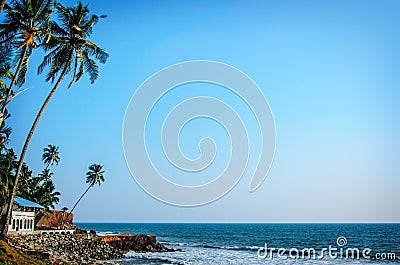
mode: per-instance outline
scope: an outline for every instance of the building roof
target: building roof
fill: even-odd
[[[26,207],[39,208],[43,209],[44,207],[39,204],[23,198],[19,197],[16,196],[13,201],[21,207]]]

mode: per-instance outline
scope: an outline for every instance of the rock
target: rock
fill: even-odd
[[[86,235],[87,234],[87,230],[81,229],[77,227],[76,226],[75,233],[78,234],[82,234]]]
[[[176,250],[169,248],[165,247],[163,244],[159,243],[157,243],[156,246],[156,252],[172,252],[176,251]]]
[[[35,220],[35,225],[36,229],[55,229],[68,228],[73,225],[72,224],[73,218],[74,215],[67,212],[52,210],[54,211],[50,211],[45,209],[41,209],[36,213]]]
[[[156,242],[156,235],[135,235],[133,236],[129,234],[120,234],[122,235],[104,236],[98,237],[98,240],[106,243],[117,249],[125,251],[133,250],[137,252],[171,252],[175,250],[170,249],[161,244]]]
[[[67,263],[72,264],[102,264],[97,261],[104,260],[109,260],[122,258],[125,253],[121,250],[116,249],[104,242],[97,240],[86,239],[84,236],[78,235],[27,235],[25,236],[14,236],[9,238],[9,243],[14,246],[26,250],[34,247],[33,251],[44,254],[43,256],[48,255],[48,260],[53,262],[55,264],[63,264]]]

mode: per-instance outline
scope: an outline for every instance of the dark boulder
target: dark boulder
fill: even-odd
[[[98,238],[100,241],[105,242],[117,249],[125,251],[133,250],[139,252],[171,252],[175,250],[168,248],[161,244],[156,242],[156,235],[134,235],[134,236],[127,234],[121,234],[123,235],[103,236]]]

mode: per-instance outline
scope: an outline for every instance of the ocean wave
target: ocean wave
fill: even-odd
[[[256,251],[261,247],[255,246],[218,246],[206,244],[205,244],[201,246],[205,248],[216,249],[232,250],[237,251]]]
[[[96,234],[99,236],[107,236],[116,235],[120,234],[118,232],[104,231],[105,232],[101,231],[97,232],[96,230]]]
[[[143,260],[149,262],[159,262],[165,264],[184,265],[186,264],[178,260],[172,258],[159,256],[157,257],[151,256],[145,255],[147,254],[138,253],[133,251],[129,251],[129,252],[125,254],[125,259],[122,261],[128,261],[129,259],[138,260]]]

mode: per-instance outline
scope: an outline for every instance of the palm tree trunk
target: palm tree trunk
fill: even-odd
[[[38,113],[34,122],[30,130],[22,150],[19,161],[17,170],[16,172],[12,190],[9,198],[9,202],[6,213],[6,219],[0,233],[0,239],[5,238],[8,230],[8,225],[10,221],[13,203],[14,197],[16,193],[17,189],[19,176],[21,171],[24,159],[26,153],[31,139],[41,117],[44,111],[57,89],[61,83],[68,70],[68,66],[72,58],[73,54],[73,49],[71,52],[65,67],[62,72],[57,82],[46,99]]]
[[[4,115],[6,107],[7,103],[8,105],[8,100],[12,92],[13,87],[15,84],[20,71],[21,67],[26,55],[28,47],[29,46],[25,45],[22,52],[16,71],[14,75],[11,83],[7,91],[7,94],[3,102],[0,114],[1,124],[0,122],[0,126],[4,119]],[[1,6],[0,6],[1,9],[3,7]]]
[[[3,9],[6,2],[6,0],[1,0],[0,5],[0,13],[1,13]]]
[[[81,200],[89,190],[92,186],[93,187],[94,184],[91,184],[80,197],[73,207],[71,211],[68,214],[66,219],[67,221],[70,215],[71,215],[73,211]]]

